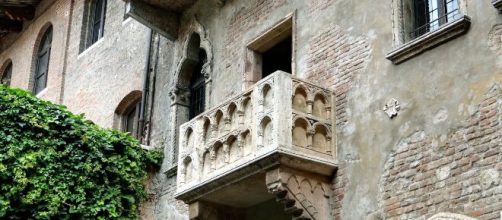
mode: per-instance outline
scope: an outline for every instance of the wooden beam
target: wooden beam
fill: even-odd
[[[4,13],[9,19],[19,21],[24,21],[31,20],[34,18],[35,12],[35,8],[30,6],[25,6],[27,7],[0,7],[0,11]]]
[[[0,32],[20,32],[22,29],[22,22],[20,21],[16,21],[0,18]]]

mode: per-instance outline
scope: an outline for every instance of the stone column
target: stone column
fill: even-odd
[[[178,142],[179,140],[179,126],[184,123],[188,121],[188,110],[189,112],[188,106],[190,94],[188,88],[183,88],[179,86],[175,86],[169,93],[169,96],[171,100],[171,113],[170,118],[172,123],[170,123],[171,126],[168,140],[169,140],[168,146],[171,146],[170,153],[170,158],[167,158],[172,162],[172,166],[176,166],[178,158],[179,148]]]

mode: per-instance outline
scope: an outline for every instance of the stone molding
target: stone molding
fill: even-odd
[[[502,0],[492,0],[492,4],[497,10],[502,11]]]
[[[401,63],[426,51],[457,37],[467,32],[470,26],[470,17],[464,15],[456,20],[446,24],[442,26],[437,30],[427,33],[409,42],[404,44],[393,50],[386,55],[386,58],[390,60],[395,64]]]
[[[474,218],[473,218],[463,215],[452,213],[439,213],[427,219],[428,220],[478,220]]]

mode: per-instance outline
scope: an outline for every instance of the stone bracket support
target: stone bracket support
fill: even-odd
[[[322,220],[326,220],[331,218],[331,200],[333,193],[330,184],[331,182],[329,177],[319,175],[296,170],[282,166],[266,172],[266,183],[269,193],[275,194],[276,201],[283,204],[285,212],[292,215],[294,220],[305,220],[309,219]]]
[[[164,10],[153,6],[140,0],[129,0],[126,4],[126,15],[129,16],[167,38],[170,40],[176,40],[179,28],[179,17],[177,13]]]

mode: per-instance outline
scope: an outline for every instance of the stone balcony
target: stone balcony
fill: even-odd
[[[263,188],[273,195],[284,198],[286,194],[280,192],[289,191],[289,195],[306,194],[286,188],[292,176],[302,179],[311,179],[310,188],[319,185],[325,195],[321,202],[330,197],[330,179],[336,167],[336,153],[334,125],[334,92],[293,77],[291,74],[278,71],[256,83],[252,88],[203,113],[180,127],[177,191],[177,198],[190,204],[202,201],[232,205],[233,201],[225,201],[225,191],[230,191],[231,185],[255,176],[254,182],[263,180]],[[257,186],[251,185],[244,190],[238,190],[245,198],[248,191],[253,192],[252,199],[236,206],[245,207],[260,202],[268,198],[266,195],[259,195],[262,189],[249,190]],[[312,219],[325,219],[316,215],[301,206],[297,208],[286,207],[290,215],[308,216]],[[314,203],[318,202],[315,197],[305,195],[305,200]],[[297,199],[297,205],[305,203]],[[246,185],[245,181],[238,186]]]

